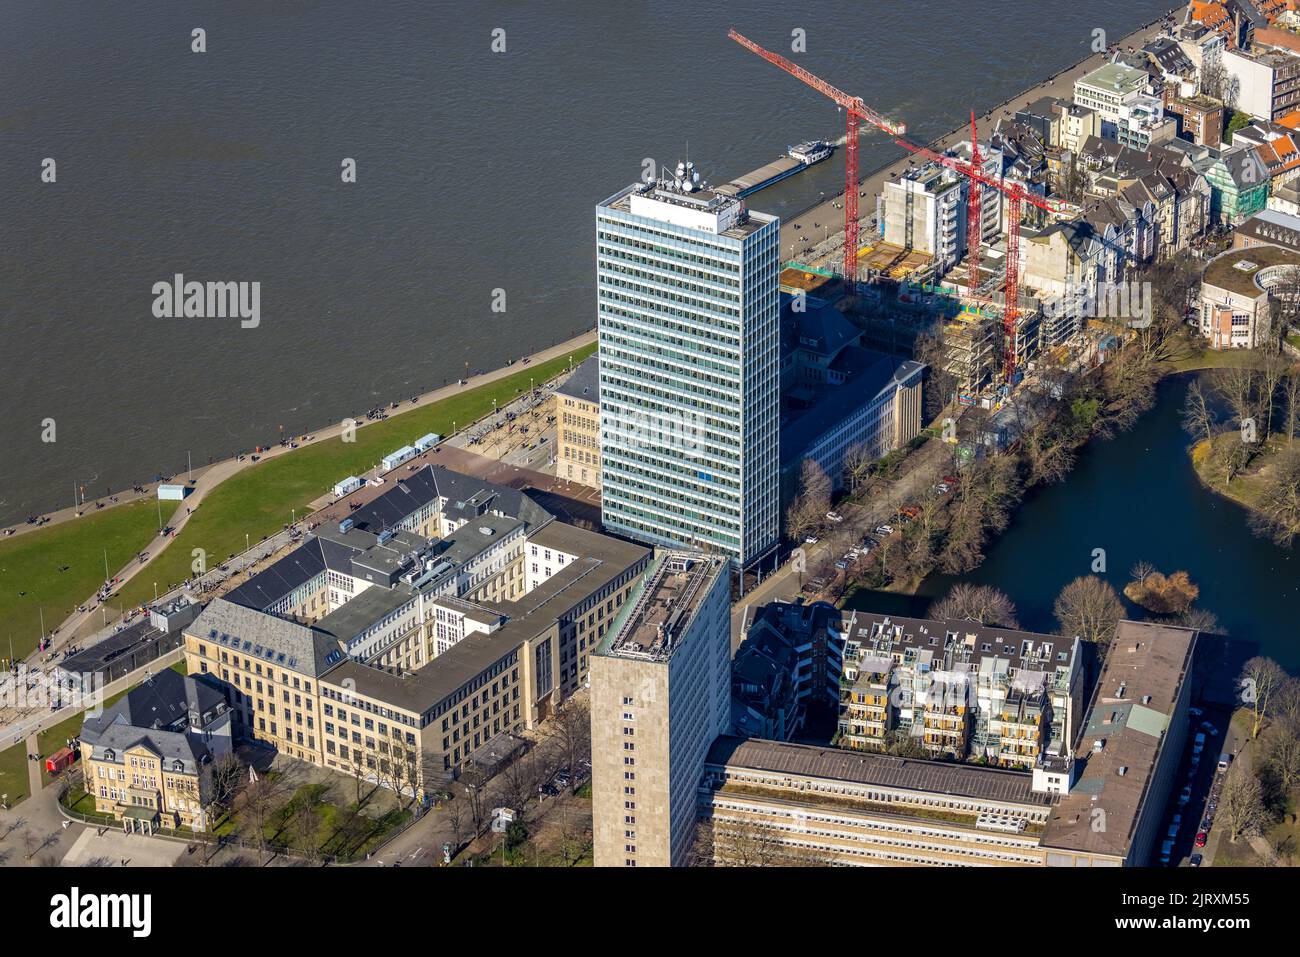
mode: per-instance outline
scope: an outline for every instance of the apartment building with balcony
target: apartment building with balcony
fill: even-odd
[[[984,763],[1005,768],[1030,769],[1045,756],[1066,754],[1077,730],[1084,671],[1077,640],[979,625],[973,622],[908,619],[845,611],[841,624],[844,646],[837,743],[852,750],[883,750],[899,739],[911,739],[931,756]]]
[[[965,255],[967,233],[964,177],[940,165],[929,163],[912,169],[897,178],[885,182],[879,212],[886,243],[928,254],[933,258],[941,274],[955,266]]]

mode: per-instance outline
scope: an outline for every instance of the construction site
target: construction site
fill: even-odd
[[[1043,361],[1065,361],[1066,353],[1040,354],[1041,301],[1021,289],[1021,232],[1078,215],[1077,207],[1050,199],[1001,174],[999,161],[982,156],[973,113],[969,141],[945,152],[908,141],[906,124],[879,112],[794,63],[732,30],[728,38],[829,98],[845,116],[845,183],[842,198],[843,225],[841,230],[826,229],[821,243],[802,235],[803,247],[781,273],[781,291],[834,306],[862,330],[867,347],[915,359],[923,336],[941,343],[939,364],[955,383],[945,399],[963,406],[997,410],[1023,375]],[[859,177],[859,135],[879,131],[910,156],[902,174],[884,182],[871,217],[860,216],[860,201],[867,198]],[[761,180],[763,170],[734,181],[747,184]]]

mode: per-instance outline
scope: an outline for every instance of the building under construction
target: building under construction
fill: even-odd
[[[999,336],[1001,331],[1001,321],[973,306],[968,306],[944,325],[941,363],[944,371],[953,377],[958,402],[965,405],[974,404],[974,398],[992,382],[997,368]]]

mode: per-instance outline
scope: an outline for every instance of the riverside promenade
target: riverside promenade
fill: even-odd
[[[518,373],[531,365],[544,363],[564,356],[595,341],[596,332],[594,328],[512,363],[427,392],[414,398],[402,401],[399,407],[388,411],[389,417],[395,417]],[[170,520],[173,537],[180,532],[211,491],[231,477],[256,464],[249,454],[226,459],[194,472],[195,480],[191,491]],[[53,653],[105,626],[100,602],[88,596],[88,603],[57,625],[55,637],[46,652],[34,652],[26,659],[31,663],[50,658]],[[114,592],[139,575],[146,574],[150,565],[166,548],[172,538],[157,539],[148,546],[145,561],[135,559],[113,573],[118,580]],[[343,422],[337,422],[292,440],[298,448],[336,438],[343,432]],[[93,508],[93,504],[75,509],[70,508],[51,513],[46,525],[74,519],[76,510],[87,514]],[[287,444],[273,446],[258,454],[262,461],[290,454],[297,449]],[[33,531],[41,525],[19,525],[16,534]],[[131,496],[118,496],[117,505],[142,497],[137,494]],[[368,420],[357,419],[358,428],[364,428]],[[261,543],[251,543],[256,549]]]

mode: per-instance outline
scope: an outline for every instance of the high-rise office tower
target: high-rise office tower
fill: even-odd
[[[735,567],[747,567],[773,553],[779,539],[779,218],[748,210],[741,200],[702,187],[692,164],[679,164],[674,177],[627,187],[597,206],[598,326],[601,404],[602,520],[608,529],[648,543],[696,547],[727,556]]]

